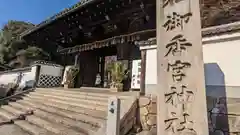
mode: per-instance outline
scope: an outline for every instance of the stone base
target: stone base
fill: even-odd
[[[110,91],[113,92],[122,92],[123,90],[119,88],[110,88]]]
[[[157,111],[156,98],[144,96],[142,97],[140,97],[139,100],[140,116],[140,120],[143,132],[144,131],[150,131],[149,134],[151,133],[152,134],[156,134],[157,122]]]
[[[155,134],[150,131],[143,131],[136,134],[137,135],[157,135],[157,133]]]
[[[240,98],[235,98],[216,96],[207,96],[207,105],[208,115],[209,129],[210,135],[240,135],[240,107],[239,109],[240,103]],[[156,135],[157,117],[157,110],[156,97],[147,96],[143,96],[139,98],[139,107],[140,115],[139,120],[142,128],[142,132],[137,133],[140,135]]]
[[[74,88],[74,85],[72,84],[64,84],[64,89]]]
[[[231,134],[236,135],[240,134],[240,111],[239,107],[240,103],[240,98],[232,98],[220,97],[216,97],[208,96],[207,99],[208,114],[209,128],[210,134],[217,135],[227,135]]]

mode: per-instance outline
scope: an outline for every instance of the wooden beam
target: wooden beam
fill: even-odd
[[[113,1],[109,4],[108,2],[103,5],[101,5],[97,6],[97,5],[102,3],[96,3],[96,5],[93,5],[86,9],[79,10],[78,12],[72,13],[67,16],[60,18],[53,23],[48,25],[43,28],[38,30],[41,34],[41,37],[35,37],[40,39],[38,40],[45,40],[45,36],[47,36],[51,35],[48,40],[57,41],[60,39],[64,36],[69,37],[72,33],[91,32],[91,28],[97,26],[95,25],[100,26],[108,21],[105,19],[105,15],[109,15],[111,23],[111,24],[115,24],[118,25],[123,23],[126,24],[130,15],[136,12],[142,12],[142,10],[140,6],[141,0],[133,0],[130,2],[127,0],[123,0],[125,1]],[[143,0],[144,4],[145,4],[144,9],[152,8],[156,4],[155,3],[144,0]],[[86,38],[81,40],[78,44],[86,43],[84,41],[88,40],[88,42],[92,42],[92,41],[96,40],[94,34],[93,32],[93,38]],[[118,34],[122,34],[127,32],[127,28],[123,27],[120,28],[122,29],[117,31],[119,32],[114,33],[114,36]],[[102,35],[102,38],[107,38],[109,37],[108,33],[107,35]],[[90,20],[88,15],[92,15],[92,20],[91,18]],[[83,27],[81,29],[77,26],[80,25]],[[98,12],[92,12],[95,10],[96,7],[97,11]],[[99,10],[103,12],[100,14]],[[62,35],[59,35],[61,31]],[[106,10],[104,9],[109,9],[109,10],[104,11]],[[108,5],[113,5],[115,6],[110,6]],[[62,29],[57,29],[60,27]],[[111,12],[110,13],[110,8],[111,8]],[[83,12],[82,16],[81,12]],[[88,10],[88,12],[85,11]],[[123,5],[121,4],[124,3]]]
[[[144,95],[145,93],[145,83],[146,69],[146,50],[144,49],[145,50],[141,50],[141,71],[140,86],[140,94]]]

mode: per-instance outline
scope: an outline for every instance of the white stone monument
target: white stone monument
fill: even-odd
[[[108,108],[107,125],[107,135],[120,135],[120,99],[119,99],[116,97],[110,97],[108,101]]]

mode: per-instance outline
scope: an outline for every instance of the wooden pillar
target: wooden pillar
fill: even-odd
[[[74,62],[74,66],[78,66],[79,60],[79,54],[76,54],[75,57]]]
[[[146,50],[144,49],[145,50],[141,50],[141,71],[140,86],[140,92],[143,96],[145,93],[145,83],[146,69]]]
[[[105,57],[103,56],[101,56],[101,87],[104,87],[104,82],[105,72],[104,68],[105,70]]]
[[[208,126],[206,98],[204,75],[203,58],[202,47],[201,26],[200,11],[199,0],[157,0],[157,55],[158,85],[157,89],[158,95],[158,119],[157,123],[158,127],[158,131],[157,135],[209,135]]]
[[[35,68],[35,81],[34,88],[37,87],[40,76],[40,71],[41,65],[37,65],[36,63],[35,67],[32,67],[31,71],[32,70],[34,69],[32,68]]]

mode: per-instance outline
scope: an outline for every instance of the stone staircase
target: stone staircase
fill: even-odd
[[[108,98],[112,96],[117,96],[121,101],[121,109],[120,113],[121,125],[121,134],[124,135],[133,127],[136,121],[137,99],[140,93],[134,92],[124,92],[118,93],[114,92],[110,92],[106,90],[87,88],[77,89],[73,89],[65,90],[60,88],[52,89],[48,89],[38,88],[34,90],[26,93],[18,94],[2,101],[2,105],[0,109],[0,135],[15,135],[13,134],[21,135],[106,135],[106,126],[108,102]]]

